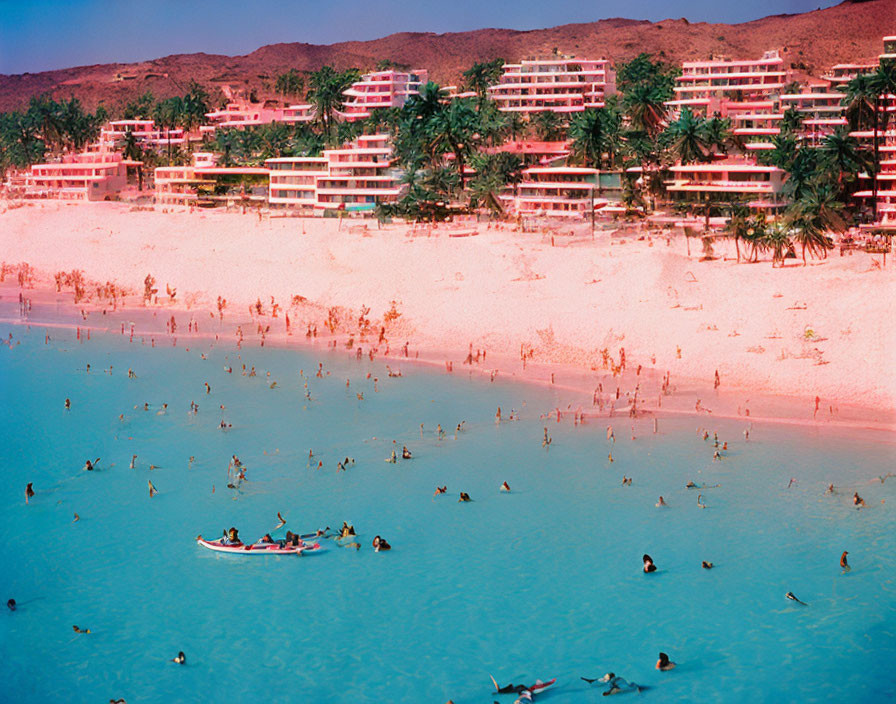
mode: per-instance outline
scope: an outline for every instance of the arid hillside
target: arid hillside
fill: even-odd
[[[737,25],[692,23],[682,18],[655,22],[615,19],[528,31],[489,29],[457,33],[401,33],[370,41],[319,45],[296,43],[267,45],[245,56],[208,55],[203,53],[174,55],[140,63],[85,66],[32,74],[0,75],[0,112],[24,106],[31,96],[47,92],[58,98],[76,95],[91,109],[101,102],[111,109],[149,90],[157,99],[184,93],[186,84],[194,78],[219,97],[222,84],[247,93],[254,91],[259,99],[276,98],[270,89],[276,75],[289,69],[314,70],[325,64],[346,68],[372,69],[381,60],[430,70],[433,79],[443,84],[458,82],[461,72],[473,62],[501,57],[508,61],[556,53],[586,57],[606,57],[615,61],[626,60],[646,50],[671,62],[722,55],[740,58],[758,57],[765,49],[780,48],[789,64],[805,73],[819,75],[833,63],[874,59],[881,52],[883,35],[896,34],[896,0],[848,0],[832,8],[794,15],[777,15]]]

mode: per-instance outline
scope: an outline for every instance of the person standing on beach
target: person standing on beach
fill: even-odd
[[[718,389],[720,385],[720,378],[718,370],[716,368],[714,376],[714,389]]]

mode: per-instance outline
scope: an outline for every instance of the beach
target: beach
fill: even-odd
[[[775,269],[769,261],[737,263],[733,241],[716,240],[713,261],[701,261],[701,241],[639,229],[591,232],[590,225],[560,226],[552,233],[517,232],[511,225],[427,228],[363,221],[212,212],[146,212],[115,203],[76,205],[44,203],[0,208],[0,259],[8,265],[26,262],[37,271],[36,286],[51,289],[55,272],[82,269],[87,279],[126,287],[138,302],[148,273],[155,277],[160,309],[214,312],[217,296],[227,299],[227,314],[249,315],[249,307],[261,300],[272,337],[283,332],[284,311],[289,311],[297,339],[311,323],[322,331],[331,308],[338,321],[334,337],[344,344],[366,307],[371,330],[378,330],[389,310],[388,337],[392,356],[407,342],[414,355],[437,364],[453,359],[455,373],[470,349],[488,351],[477,368],[546,383],[568,378],[585,388],[589,372],[606,374],[626,356],[625,389],[669,375],[677,388],[689,390],[687,410],[695,398],[722,415],[757,414],[758,398],[766,398],[778,419],[830,422],[839,416],[870,425],[893,428],[896,381],[891,373],[896,332],[889,308],[896,286],[892,265],[882,268],[880,255],[832,252],[826,260],[792,260]],[[662,403],[642,388],[645,410]],[[270,319],[271,300],[281,307],[280,317]],[[165,295],[166,285],[178,291],[173,302]],[[715,371],[719,374],[718,400],[713,396]],[[521,349],[528,353],[526,371],[521,363]],[[813,413],[818,396],[821,412]]]

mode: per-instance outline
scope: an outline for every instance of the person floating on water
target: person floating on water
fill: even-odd
[[[505,481],[501,484],[500,490],[506,492],[508,492],[508,494],[511,490],[509,484]]]
[[[340,532],[339,539],[345,538],[356,535],[355,530],[352,525],[346,524],[348,523],[344,521]]]
[[[81,629],[78,625],[73,625],[73,630],[75,633],[82,634],[90,634],[91,632],[89,628],[85,629]]]
[[[649,573],[656,572],[657,568],[652,559],[648,554],[644,554],[642,558],[643,564],[643,570],[645,573]]]
[[[178,655],[171,661],[177,664],[182,665],[186,664],[186,659],[185,655],[183,651],[179,651]]]
[[[861,508],[861,507],[865,507],[865,501],[859,496],[857,492],[854,493],[853,501],[854,505]]]
[[[434,496],[441,494],[445,494],[447,491],[447,486],[443,486],[441,487],[437,487],[434,493]]]
[[[786,598],[796,602],[803,605],[808,605],[795,596],[792,591],[788,591],[785,595]]]
[[[396,451],[393,449],[390,456],[386,461],[386,462],[391,463],[395,463],[397,462],[397,458]]]
[[[459,502],[468,502],[472,501],[468,493],[461,491],[459,497]]]
[[[406,446],[403,446],[402,451],[402,459],[410,459],[412,458],[412,454]]]
[[[91,462],[91,460],[86,460],[85,465],[83,469],[86,471],[93,471],[95,467],[95,463],[99,461],[99,457],[95,462]]]
[[[844,551],[841,556],[840,561],[840,566],[844,573],[850,572],[851,568],[848,563],[847,559],[848,551]]]
[[[502,687],[498,685],[496,680],[490,675],[496,691],[499,694],[509,694],[513,693],[521,695],[514,703],[525,701],[532,701],[533,696],[533,692],[537,691],[544,688],[544,683],[539,679],[532,685],[515,685],[511,683]]]
[[[372,544],[375,552],[386,551],[391,550],[391,545],[384,539],[377,535],[373,540]]]
[[[10,598],[7,602],[7,606],[10,611],[16,611],[16,601],[14,598]]]
[[[26,486],[25,492],[26,500],[26,504],[29,504],[30,499],[34,497],[35,493],[33,489],[33,483],[29,482]]]
[[[64,403],[64,407],[66,410],[70,410],[71,406],[71,402],[69,398],[66,398]]]
[[[607,684],[607,688],[601,695],[606,696],[622,693],[633,690],[640,692],[642,687],[633,682],[629,682],[611,672],[600,678],[594,679],[583,677],[581,679],[591,685],[598,684]]]
[[[655,666],[655,669],[663,671],[668,671],[676,667],[676,663],[670,661],[669,656],[663,652],[659,652],[659,658]]]
[[[702,568],[707,569],[712,569],[714,566],[712,562],[704,561],[702,561]]]
[[[663,496],[660,496],[658,502],[656,503],[656,507],[667,507],[668,505],[665,501]]]
[[[154,495],[158,493],[157,489],[156,489],[151,481],[148,481],[149,492],[150,498],[154,497]]]

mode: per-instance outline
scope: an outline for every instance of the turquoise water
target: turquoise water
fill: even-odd
[[[731,448],[722,462],[712,462],[712,444],[697,436],[695,419],[639,423],[632,442],[628,421],[614,420],[617,442],[607,443],[604,422],[548,424],[553,443],[543,451],[541,411],[581,400],[540,389],[402,366],[403,378],[387,378],[384,364],[356,361],[336,352],[245,348],[242,360],[258,369],[258,378],[242,377],[235,349],[154,349],[111,335],[78,345],[72,333],[52,332],[55,341],[45,346],[43,328],[0,327],[22,344],[0,348],[0,452],[5,464],[0,531],[1,597],[19,601],[19,611],[0,613],[0,698],[10,701],[133,702],[181,701],[412,702],[513,702],[490,691],[489,672],[502,683],[558,677],[558,686],[536,699],[557,704],[596,700],[601,694],[578,679],[611,671],[649,687],[640,697],[656,701],[876,701],[896,695],[896,521],[896,479],[876,480],[894,468],[894,449],[878,434],[756,425],[747,444],[742,423],[720,422],[711,427]],[[203,550],[192,539],[235,525],[246,539],[274,529],[278,510],[296,532],[351,522],[359,532],[360,551],[325,542],[326,553],[305,557],[234,557]],[[249,470],[239,493],[226,489],[228,460],[235,452]],[[412,461],[385,464],[394,440],[414,451]],[[708,509],[699,509],[686,481],[722,485],[703,492]],[[666,674],[652,668],[661,649],[680,665]],[[521,421],[494,424],[497,407],[519,410]],[[388,538],[394,550],[376,555],[369,545],[376,533]],[[647,551],[660,571],[644,576],[640,556]],[[852,572],[843,576],[837,560],[848,549]],[[38,493],[26,507],[23,490],[30,480]],[[850,498],[856,488],[868,505],[854,510]],[[97,471],[83,472],[84,460],[101,457]],[[347,455],[356,459],[345,474],[335,464]],[[188,655],[185,668],[169,662],[181,649]],[[299,370],[304,369],[313,401],[307,403]],[[783,598],[789,590],[809,604],[803,607]],[[842,488],[834,497],[822,494],[829,481]],[[470,493],[473,503],[457,503],[459,490]],[[313,377],[319,360],[331,376]],[[437,485],[448,485],[448,495],[433,497]],[[161,492],[150,500],[147,480]],[[93,632],[78,636],[73,623]],[[670,507],[653,506],[662,494]],[[497,491],[506,479],[513,493]]]

